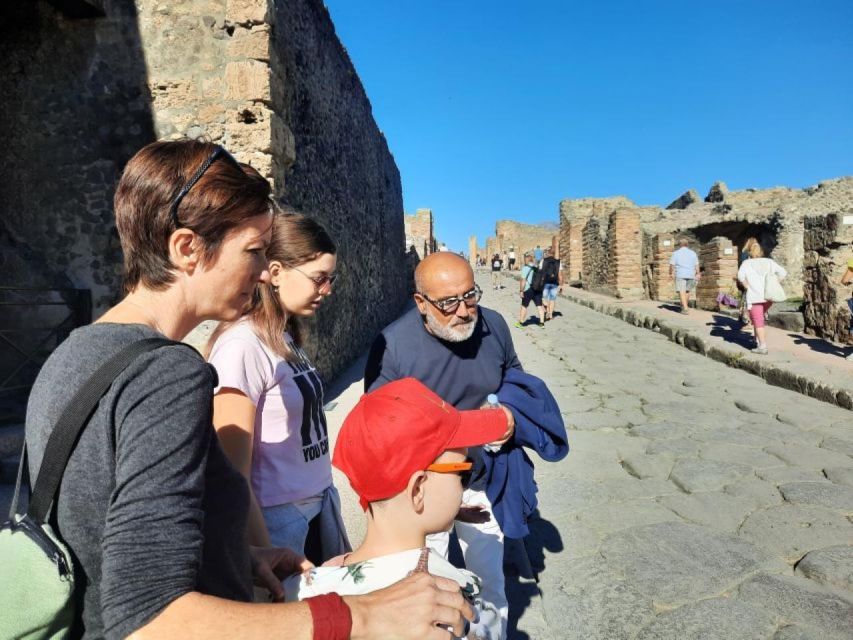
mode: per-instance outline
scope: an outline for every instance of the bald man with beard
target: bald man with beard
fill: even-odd
[[[511,368],[522,368],[515,352],[508,325],[499,313],[478,305],[483,293],[475,283],[473,271],[467,261],[453,253],[439,252],[426,257],[415,270],[415,307],[383,330],[372,346],[365,372],[365,391],[371,391],[391,381],[408,377],[416,378],[449,403],[461,410],[474,409],[486,404],[488,395],[497,392],[506,371]],[[491,513],[491,505],[486,497],[481,447],[469,448],[469,455],[475,462],[470,488],[463,494],[463,508],[455,525],[467,568],[482,579],[484,601],[491,603],[500,614],[500,619],[482,620],[471,628],[484,638],[505,638],[508,606],[504,588],[503,561],[503,534]],[[450,532],[430,537],[428,544],[446,556]],[[499,446],[513,436],[515,420],[506,408],[511,425],[503,438],[493,445]]]

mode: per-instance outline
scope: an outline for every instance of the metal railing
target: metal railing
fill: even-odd
[[[58,289],[11,287],[0,286],[0,349],[11,357],[4,356],[0,374],[0,395],[26,392],[31,388],[38,370],[52,351],[62,342],[73,329],[90,323],[92,319],[92,298],[90,289]]]

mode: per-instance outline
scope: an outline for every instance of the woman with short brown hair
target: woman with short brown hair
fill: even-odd
[[[250,549],[246,535],[249,494],[244,480],[223,454],[212,425],[212,394],[216,372],[188,347],[172,343],[138,357],[118,375],[88,419],[67,464],[50,518],[55,530],[70,550],[76,576],[78,611],[72,638],[265,638],[282,634],[290,638],[403,637],[447,637],[434,623],[448,622],[461,632],[463,610],[471,617],[455,584],[428,577],[410,578],[385,592],[363,597],[290,604],[253,605],[252,573],[280,595],[282,574],[301,568],[293,555],[276,549]],[[150,338],[180,339],[204,319],[238,320],[257,285],[271,280],[265,256],[274,216],[269,184],[250,167],[238,163],[220,146],[193,141],[151,143],[129,160],[115,194],[117,226],[125,257],[127,296],[91,325],[76,330],[51,354],[34,384],[28,406],[26,436],[31,477],[37,478],[48,438],[64,408],[100,366],[131,345]]]

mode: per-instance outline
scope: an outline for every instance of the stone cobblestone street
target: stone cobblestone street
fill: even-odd
[[[519,356],[527,370],[548,380],[566,418],[572,451],[564,461],[553,465],[536,460],[541,512],[526,545],[538,582],[510,579],[514,614],[524,607],[513,633],[516,638],[654,639],[658,638],[771,639],[853,638],[853,415],[848,411],[768,385],[761,379],[691,353],[662,336],[559,299],[557,318],[543,329],[533,325],[512,331]],[[495,291],[484,275],[477,278],[486,293],[481,304],[499,310],[512,325],[517,313],[517,283],[505,279],[506,289]]]

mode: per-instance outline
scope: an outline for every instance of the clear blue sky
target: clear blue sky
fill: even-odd
[[[467,236],[476,234],[481,245],[499,218],[528,222],[557,221],[559,200],[624,194],[640,204],[667,204],[690,187],[704,195],[715,180],[723,180],[733,189],[781,185],[803,187],[827,178],[853,174],[853,0],[608,0],[527,2],[520,0],[326,0],[338,34],[355,64],[401,173],[405,211],[431,206],[436,217],[436,236],[455,250],[467,250]]]

